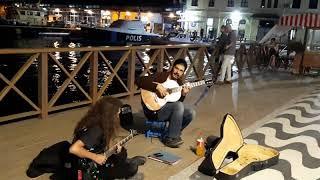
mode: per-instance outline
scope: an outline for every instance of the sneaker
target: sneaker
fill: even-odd
[[[226,84],[232,84],[232,81],[225,81]]]
[[[146,157],[142,156],[136,156],[132,158],[128,158],[127,161],[130,163],[136,164],[138,166],[144,165],[146,161]]]
[[[181,138],[181,137],[174,138],[166,137],[163,141],[164,144],[169,147],[174,148],[178,148],[180,145],[184,143],[182,139]]]

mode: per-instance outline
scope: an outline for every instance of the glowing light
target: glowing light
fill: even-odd
[[[169,15],[170,18],[174,18],[175,17],[174,13],[171,12]]]
[[[232,12],[230,17],[232,21],[232,29],[233,29],[237,30],[239,26],[239,22],[242,18],[241,13],[239,11],[236,11]]]
[[[128,11],[126,11],[126,16],[130,16],[132,14]]]
[[[101,10],[102,17],[103,16],[107,16],[111,15],[111,12],[107,10]]]
[[[195,22],[200,20],[197,14],[193,11],[184,11],[186,12],[180,14],[182,14],[182,20],[184,21]]]
[[[77,13],[74,9],[71,9],[70,12],[74,14]]]
[[[86,10],[87,13],[91,15],[93,14],[93,11],[91,10]]]
[[[61,11],[59,10],[61,9],[58,8],[54,9],[54,11],[55,12],[59,13]]]
[[[142,16],[141,19],[142,22],[148,22],[148,17],[144,16]]]
[[[151,17],[153,16],[152,12],[148,12],[148,16]]]

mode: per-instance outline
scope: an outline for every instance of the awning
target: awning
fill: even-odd
[[[268,41],[272,38],[279,38],[288,32],[291,28],[292,27],[287,26],[283,26],[275,25],[274,27],[273,25],[273,29],[272,27],[267,34],[258,42],[260,43],[264,43]]]
[[[283,16],[280,18],[279,25],[282,26],[300,27],[313,28],[320,28],[320,14],[319,14],[305,13],[307,14],[303,14],[291,15]]]

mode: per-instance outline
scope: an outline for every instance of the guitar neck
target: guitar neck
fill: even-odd
[[[125,144],[130,140],[132,139],[134,135],[132,133],[125,138],[120,141],[109,149],[104,153],[106,157],[108,157],[115,153],[117,149],[118,146],[121,146]]]
[[[187,85],[191,88],[199,86],[204,84],[206,83],[202,80],[203,81],[192,82],[194,83],[189,83],[189,85]],[[174,88],[170,89],[170,92],[173,93],[181,91],[181,90],[183,86],[181,86]]]

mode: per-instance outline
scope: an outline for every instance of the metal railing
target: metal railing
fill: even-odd
[[[117,80],[123,87],[125,91],[112,94],[112,96],[117,97],[131,96],[140,92],[134,83],[137,76],[142,76],[153,73],[155,71],[161,72],[165,69],[169,69],[174,61],[179,58],[184,58],[188,60],[189,65],[185,75],[186,77],[191,75],[197,79],[203,79],[205,73],[208,69],[209,65],[206,60],[210,58],[206,45],[158,45],[154,46],[148,45],[144,46],[105,47],[58,48],[24,49],[0,49],[0,56],[22,56],[27,57],[23,64],[16,72],[10,72],[14,74],[10,79],[5,72],[0,72],[0,81],[4,82],[3,88],[0,92],[0,105],[5,106],[4,98],[12,98],[8,96],[10,91],[13,91],[29,105],[31,106],[31,110],[0,116],[0,122],[37,115],[44,119],[48,118],[48,113],[52,112],[94,103],[105,94],[113,80]],[[24,92],[23,88],[17,86],[16,84],[31,66],[36,66],[37,70],[36,75],[38,91],[34,90],[38,100],[32,100],[32,98]],[[50,78],[48,73],[49,69],[48,64],[53,63],[55,67],[59,68],[62,74],[66,77],[62,84],[58,86],[56,91],[49,96],[49,87],[48,83]],[[76,102],[57,104],[58,100],[66,90],[71,82],[82,94],[85,98]],[[67,53],[71,51],[77,52],[81,55],[75,67],[71,70],[66,67],[63,62],[57,58],[56,53]],[[85,64],[89,64],[87,71],[89,73],[88,84],[88,89],[80,83],[77,77]],[[112,64],[106,54],[112,52],[120,52],[121,56]],[[110,73],[99,76],[99,64],[105,64]],[[147,50],[149,54],[147,61],[140,55]],[[120,69],[126,69],[126,78],[119,75]],[[136,69],[140,65],[142,72],[137,74]]]

